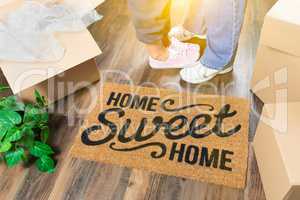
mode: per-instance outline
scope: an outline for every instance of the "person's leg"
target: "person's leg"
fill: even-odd
[[[192,83],[201,83],[209,80],[213,78],[219,74],[224,74],[229,72],[233,69],[232,67],[234,59],[238,44],[241,28],[243,23],[245,4],[245,0],[204,0],[204,6],[205,22],[207,29],[207,39],[206,48],[204,54],[200,59],[200,63],[194,67],[181,70],[180,73],[181,78],[187,82]]]
[[[193,33],[195,33],[202,36],[207,34],[207,28],[205,23],[204,6],[204,0],[189,0],[189,11],[186,16],[184,22],[183,27],[187,30]]]
[[[203,0],[186,0],[187,7],[184,13],[185,13],[183,17],[183,24],[180,24],[172,28],[170,32],[169,33],[169,37],[173,37],[179,40],[180,41],[187,42],[196,43],[200,44],[201,50],[201,52],[203,52],[202,47],[205,47],[206,31],[205,19],[204,15],[203,4]]]
[[[169,47],[165,47],[163,42],[164,38],[168,38],[168,33],[170,29],[170,14],[171,0],[129,0],[129,7],[132,13],[132,18],[137,34],[137,38],[146,45],[146,48],[149,54],[149,65],[153,68],[159,69],[166,68],[181,68],[195,64],[199,58],[199,46],[191,44],[182,43],[176,40],[172,39],[171,43],[172,43]]]
[[[204,8],[205,20],[207,28],[207,46],[203,56],[201,58],[201,63],[205,66],[209,68],[220,70],[226,68],[233,61],[239,38],[241,29],[243,23],[245,4],[245,0],[204,0]]]
[[[166,60],[168,57],[168,51],[163,42],[164,38],[166,38],[170,28],[170,10],[171,0],[129,0],[128,3],[132,16],[132,20],[136,30],[136,34],[138,39],[145,44],[148,51],[151,57],[158,60]]]

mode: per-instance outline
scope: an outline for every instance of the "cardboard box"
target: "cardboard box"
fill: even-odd
[[[300,95],[298,87],[300,83],[299,75],[300,71],[300,15],[299,11],[300,5],[300,1],[288,0],[283,0],[277,2],[268,13],[265,18],[264,24],[262,29],[260,42],[257,55],[252,81],[252,90],[264,103],[287,102],[300,101]]]
[[[300,138],[299,126],[300,116],[300,103],[292,102],[294,103],[265,104],[261,119],[259,123],[254,141],[254,148],[259,169],[263,185],[267,199],[274,200],[279,200],[283,199],[288,200],[300,200],[300,161],[299,157],[300,153],[300,144],[299,146]]]
[[[56,33],[56,37],[59,41],[66,49],[66,53],[63,59],[59,62],[39,63],[28,63],[14,62],[0,61],[0,66],[14,94],[18,94],[23,100],[32,101],[34,89],[38,89],[42,94],[48,98],[48,102],[51,103],[64,97],[98,80],[99,80],[99,73],[94,58],[102,52],[87,29],[83,31],[77,32]],[[18,8],[23,0],[17,0],[7,6],[12,10]],[[6,7],[0,7],[0,14],[4,13],[7,11]]]

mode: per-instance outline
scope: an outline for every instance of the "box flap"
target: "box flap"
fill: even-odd
[[[264,120],[260,122],[263,123],[267,122],[272,127],[275,138],[284,164],[288,175],[290,184],[293,185],[300,185],[300,161],[299,157],[300,151],[300,135],[299,128],[300,114],[299,116],[300,110],[300,102],[296,102],[294,103],[286,103],[270,104],[266,104],[264,109],[268,112],[269,116],[273,116],[271,120]]]
[[[300,40],[300,14],[299,10],[300,6],[300,1],[294,0],[280,0],[275,4],[267,14],[265,18],[264,23],[262,30],[261,37],[261,44],[266,45],[271,47],[288,53],[296,56],[300,56]]]
[[[90,0],[92,4],[93,4],[95,8],[104,2],[106,0]]]
[[[61,33],[57,34],[57,38],[60,42],[66,49],[66,53],[64,57],[61,61],[57,62],[49,63],[32,63],[10,62],[0,61],[0,66],[14,94],[18,93],[23,90],[37,84],[73,67],[101,54],[101,51],[91,35],[88,30],[75,33]]]
[[[258,125],[253,143],[257,162],[266,197],[271,200],[282,200],[291,188],[290,181],[284,164],[281,155],[280,150],[277,144],[274,134],[273,129],[267,124],[270,124],[269,118],[271,118],[265,107],[264,107],[259,124]]]
[[[288,199],[293,200],[300,199],[300,186],[293,186],[284,199]]]

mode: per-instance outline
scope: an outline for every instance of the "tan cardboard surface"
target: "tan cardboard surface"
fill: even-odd
[[[82,88],[86,87],[99,80],[100,76],[98,68],[97,68],[95,59],[93,58],[67,70],[61,73],[38,84],[28,88],[17,94],[21,99],[27,102],[34,102],[35,100],[33,95],[35,90],[37,90],[46,98],[49,105],[62,98],[73,93]]]
[[[260,43],[262,44],[276,49],[300,57],[300,46],[295,44],[300,44],[300,14],[299,16],[300,1],[294,0],[279,0],[268,13],[265,18],[264,23],[262,30]]]
[[[106,1],[104,0],[90,0],[91,2],[94,6],[96,9],[96,7]]]
[[[66,49],[66,53],[64,57],[61,61],[52,63],[24,63],[10,62],[0,61],[0,65],[3,72],[8,82],[12,89],[15,94],[25,89],[37,84],[73,67],[81,63],[101,54],[101,52],[97,44],[94,40],[90,33],[87,30],[76,33],[63,33],[57,34],[57,37],[61,43]]]
[[[299,114],[300,108],[300,103],[280,103],[276,104],[269,104],[265,105],[261,120],[258,126],[254,142],[254,147],[261,177],[267,198],[273,200],[282,199],[285,197],[290,197],[286,199],[296,199],[292,197],[299,196],[300,190],[300,163],[299,156],[300,148],[299,143],[300,139],[299,128],[299,122],[300,118]]]
[[[265,103],[287,102],[291,102],[300,101],[300,94],[299,89],[300,81],[299,77],[300,71],[300,57],[293,56],[269,47],[262,45],[260,45],[257,52],[256,61],[254,69],[251,86],[252,91]]]
[[[293,186],[289,193],[287,194],[286,199],[291,200],[296,200],[300,199],[300,186]]]
[[[278,119],[273,122],[274,124],[287,123],[287,131],[282,133],[276,134],[275,135],[278,146],[281,152],[282,157],[286,167],[291,184],[296,185],[300,185],[300,158],[299,160],[300,147],[299,143],[300,139],[299,127],[300,117],[299,112],[300,114],[300,103],[291,103],[287,105],[288,107],[288,116],[287,114],[288,119]],[[278,115],[278,113],[283,113],[285,108],[282,107],[282,110],[276,111]]]
[[[128,86],[107,83],[101,87],[100,98],[97,105],[87,117],[70,152],[75,157],[123,166],[147,170],[168,175],[176,176],[194,179],[241,189],[245,186],[248,151],[248,126],[249,106],[246,100],[228,97],[198,95],[189,93],[180,93],[170,90]],[[227,117],[220,121],[220,113],[226,114]]]
[[[280,0],[273,6],[264,19],[264,24],[262,29],[260,42],[256,58],[256,63],[253,71],[253,75],[251,87],[254,93],[265,103],[290,102],[300,101],[300,94],[298,88],[300,81],[299,77],[300,71],[300,44],[300,31],[300,14],[299,16],[300,1],[288,0]]]

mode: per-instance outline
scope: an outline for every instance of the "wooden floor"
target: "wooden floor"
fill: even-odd
[[[57,200],[62,199],[70,199],[75,200],[90,199],[94,200],[119,199],[137,200],[142,199],[166,199],[175,200],[179,199],[198,200],[213,200],[217,199],[226,200],[244,199],[249,200],[260,200],[265,198],[252,146],[250,145],[247,185],[245,190],[238,190],[225,187],[152,173],[71,158],[68,154],[74,138],[84,117],[76,112],[77,108],[88,106],[90,97],[87,90],[82,90],[55,104],[55,112],[51,115],[51,126],[52,134],[51,143],[61,151],[57,156],[58,163],[56,173],[49,175],[39,173],[34,167],[24,169],[21,165],[13,169],[8,169],[2,164],[0,168],[0,200],[20,199],[24,200],[51,199]],[[98,7],[98,11],[105,16],[103,20],[93,25],[90,29],[104,53],[97,58],[97,63],[108,81],[123,83],[128,83],[129,79],[125,74],[129,75],[134,84],[150,86],[154,84],[166,88],[174,88],[180,91],[191,91],[206,94],[220,94],[247,98],[251,100],[253,110],[261,110],[262,104],[250,95],[249,86],[263,17],[275,0],[249,0],[246,11],[245,23],[243,28],[233,74],[218,77],[211,81],[216,87],[206,84],[199,86],[193,86],[180,82],[177,70],[151,70],[147,65],[147,55],[142,44],[137,41],[134,34],[134,30],[130,21],[126,5],[126,0],[107,0],[104,4]],[[250,133],[249,140],[252,141],[255,131],[257,117],[251,112],[250,117]],[[0,72],[0,83],[6,83],[5,79]],[[91,87],[97,89],[100,83]]]

